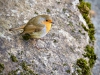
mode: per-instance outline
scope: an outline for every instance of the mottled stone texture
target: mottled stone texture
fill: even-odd
[[[5,75],[6,75],[13,70],[14,72],[17,68],[18,70],[17,74],[19,74],[24,71],[21,65],[22,61],[27,63],[29,69],[33,71],[37,74],[40,75],[72,75],[72,72],[73,74],[75,68],[74,65],[75,64],[77,59],[82,57],[82,55],[84,52],[84,48],[88,43],[88,36],[87,32],[85,32],[81,25],[83,20],[83,19],[77,7],[78,0],[0,0],[0,63],[3,63],[5,68],[4,69],[2,73]],[[46,14],[50,15],[53,19],[54,25],[53,23],[51,31],[41,40],[35,41],[34,40],[30,40],[26,41],[22,39],[22,38],[20,35],[21,31],[17,31],[11,32],[8,30],[13,27],[17,27],[26,23],[27,23],[28,20],[37,15],[41,15],[39,14]],[[14,55],[18,61],[19,62],[13,62],[10,57],[12,55]],[[36,42],[36,45],[40,48],[39,50],[35,47],[35,43]],[[49,8],[49,12],[48,10]]]

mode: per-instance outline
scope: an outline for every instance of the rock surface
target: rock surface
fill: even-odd
[[[84,31],[84,30],[81,25],[83,22],[86,26],[86,24],[76,5],[80,2],[77,0],[62,0],[64,1],[56,0],[0,0],[0,44],[0,63],[3,63],[5,68],[4,69],[2,73],[5,75],[8,75],[13,69],[13,71],[17,70],[17,74],[19,74],[20,75],[21,73],[26,71],[23,67],[22,65],[21,67],[22,62],[24,62],[28,65],[28,69],[39,75],[72,75],[72,72],[73,74],[75,68],[74,66],[76,62],[77,59],[83,57],[82,55],[84,52],[84,47],[89,43],[88,40],[88,33]],[[23,24],[27,23],[28,20],[35,16],[39,15],[41,14],[46,14],[50,15],[53,19],[54,23],[50,32],[43,38],[45,40],[38,40],[36,43],[36,45],[40,48],[42,48],[38,50],[35,46],[34,44],[34,40],[30,40],[26,41],[22,39],[23,38],[19,35],[21,32],[22,31],[18,31],[10,32],[9,29],[13,27],[17,27]],[[16,57],[17,61],[18,62],[13,62],[11,59],[11,55],[13,55]]]

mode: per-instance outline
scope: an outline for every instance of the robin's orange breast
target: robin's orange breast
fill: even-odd
[[[51,23],[49,22],[43,22],[43,23],[46,27],[46,32],[48,33],[50,31],[51,27]]]

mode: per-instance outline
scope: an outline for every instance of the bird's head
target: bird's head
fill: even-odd
[[[41,15],[41,16],[44,20],[44,22],[53,23],[52,20],[52,18],[50,16],[46,15]]]
[[[51,25],[53,22],[51,17],[47,15],[41,15],[41,16],[43,19],[42,24],[44,24],[46,26],[47,32],[51,29]]]

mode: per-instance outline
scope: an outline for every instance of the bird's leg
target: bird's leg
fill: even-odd
[[[39,50],[38,46],[37,45],[37,39],[33,39],[34,43],[34,47]]]
[[[30,40],[34,40],[32,41],[35,48],[39,50],[42,49],[38,47],[37,44],[38,39],[31,38]]]
[[[39,38],[39,40],[44,40],[42,41],[47,40],[55,40],[53,39],[49,39]]]

